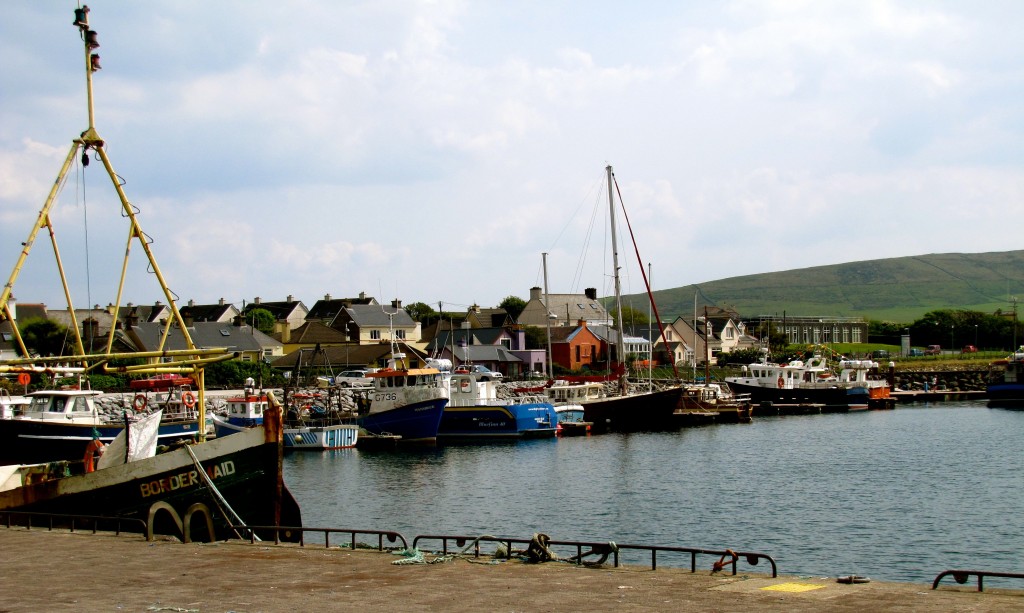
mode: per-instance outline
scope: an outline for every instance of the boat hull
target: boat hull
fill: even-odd
[[[337,425],[284,428],[284,440],[285,450],[307,450],[316,451],[331,450],[356,447],[358,440],[358,426],[351,424],[335,424]]]
[[[74,476],[51,480],[43,480],[0,492],[0,510],[131,518],[151,522],[153,533],[184,537],[182,523],[191,525],[190,537],[194,540],[237,538],[227,518],[199,472],[200,468],[205,472],[221,495],[248,526],[301,526],[301,515],[298,505],[283,483],[281,463],[282,449],[279,430],[275,433],[260,427],[236,435],[159,454],[153,457]],[[208,534],[205,521],[199,519],[196,508],[205,509],[212,520],[213,534]],[[299,534],[281,534],[282,540],[297,540]],[[262,538],[274,538],[273,533],[267,533]],[[189,453],[189,448],[196,455],[196,462]]]
[[[775,405],[820,405],[823,412],[843,412],[863,410],[869,408],[869,390],[864,387],[833,387],[780,389],[747,384],[730,380],[729,384],[735,394],[742,395],[749,395],[752,405],[768,403]]]
[[[99,432],[100,440],[108,445],[124,428],[124,424],[102,424],[62,423],[57,421],[30,419],[0,420],[0,465],[37,463],[56,461],[79,460],[83,458],[86,447],[94,437],[93,429]],[[184,440],[196,440],[199,424],[194,420],[161,422],[158,432],[158,444],[167,445]]]
[[[413,442],[436,443],[438,430],[444,409],[448,401],[446,396],[412,403],[403,406],[369,414],[358,418],[358,425],[373,435],[399,435],[403,443]]]
[[[442,441],[459,440],[489,439],[548,438],[556,435],[557,417],[553,405],[546,403],[523,403],[506,405],[480,405],[460,407],[447,406],[444,410],[438,431],[438,439]]]
[[[675,414],[681,399],[681,388],[675,387],[668,389],[647,393],[597,399],[584,402],[584,420],[592,424],[591,429],[593,433],[610,432],[662,431],[679,429],[679,424]]]
[[[1001,408],[1019,410],[1024,410],[1024,383],[1017,383],[1005,383],[991,384],[987,386],[987,394],[988,400],[986,405],[990,408]]]

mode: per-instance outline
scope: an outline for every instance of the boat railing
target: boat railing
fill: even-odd
[[[996,577],[1024,579],[1024,573],[999,572],[995,571],[961,570],[945,570],[935,577],[933,582],[932,589],[937,589],[939,584],[942,579],[951,575],[958,584],[965,584],[970,576],[976,576],[978,589],[979,592],[983,591],[983,577]]]
[[[718,561],[712,567],[718,570],[730,565],[733,575],[737,575],[737,561],[741,558],[751,565],[756,566],[761,559],[767,560],[771,566],[772,578],[777,577],[777,566],[775,561],[770,555],[754,552],[735,552],[731,550],[715,550],[699,548],[629,544],[617,544],[611,541],[601,542],[562,540],[550,540],[545,543],[549,546],[576,548],[576,555],[568,557],[579,565],[586,564],[584,558],[591,555],[612,556],[614,567],[620,567],[619,552],[625,550],[646,551],[650,553],[651,570],[657,570],[658,553],[681,553],[690,555],[690,572],[697,572],[697,555],[720,556]],[[421,540],[441,541],[442,554],[447,555],[449,551],[449,542],[460,548],[473,547],[474,557],[480,557],[480,542],[493,542],[503,544],[511,553],[514,544],[529,546],[534,540],[488,536],[423,535],[417,535],[413,540],[413,549],[417,548]]]
[[[369,535],[376,536],[378,541],[376,549],[382,551],[386,550],[384,543],[385,539],[390,543],[396,543],[400,541],[402,549],[408,549],[407,539],[399,532],[393,531],[369,530],[341,528],[270,526],[257,526],[231,525],[232,529],[249,539],[251,543],[257,542],[256,532],[273,532],[275,536],[274,543],[279,545],[281,533],[299,533],[299,546],[306,546],[306,533],[323,533],[325,548],[331,548],[331,534],[346,534],[349,538],[349,547],[354,550],[361,546],[357,541],[357,535]]]
[[[0,511],[0,520],[7,528],[18,527],[24,527],[30,530],[34,527],[47,529],[51,531],[58,527],[67,527],[72,533],[80,529],[88,529],[91,524],[91,533],[98,533],[100,526],[113,524],[115,533],[119,536],[121,532],[146,532],[147,525],[144,520],[137,518],[84,515],[75,515],[12,510],[10,511]],[[126,530],[126,526],[134,529]],[[24,521],[18,522],[18,517]]]

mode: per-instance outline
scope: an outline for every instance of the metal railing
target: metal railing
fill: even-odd
[[[965,584],[970,576],[976,576],[978,589],[979,592],[983,591],[983,577],[999,577],[1024,579],[1024,573],[1017,573],[969,570],[961,570],[946,570],[937,575],[933,582],[932,589],[936,589],[942,579],[951,575],[958,584]]]
[[[617,544],[613,542],[599,542],[560,540],[549,540],[547,546],[572,547],[576,549],[576,555],[568,558],[579,566],[585,564],[584,558],[590,555],[612,556],[614,567],[620,567],[619,552],[623,550],[650,551],[651,569],[657,570],[657,553],[690,553],[690,571],[697,572],[696,560],[698,555],[721,556],[714,566],[723,568],[731,565],[733,575],[737,575],[737,560],[742,557],[748,564],[756,566],[761,559],[767,560],[771,564],[773,578],[777,576],[777,566],[775,561],[770,555],[754,552],[734,552],[730,550],[714,550],[698,548],[627,544]],[[456,547],[463,548],[469,544],[473,545],[474,557],[480,557],[480,542],[492,542],[503,544],[511,553],[514,545],[531,545],[532,539],[486,536],[434,535],[417,535],[413,540],[413,549],[417,548],[421,540],[430,540],[441,541],[441,553],[446,556],[449,552],[449,543],[453,543]]]
[[[331,547],[330,534],[349,534],[349,547],[354,550],[358,548],[357,535],[373,535],[377,537],[378,543],[376,549],[380,551],[385,551],[384,540],[394,544],[400,541],[402,549],[408,549],[407,539],[398,532],[390,531],[337,528],[311,527],[263,526],[231,525],[231,527],[240,534],[247,534],[251,543],[257,542],[256,532],[272,532],[274,536],[274,544],[281,544],[281,533],[299,533],[299,546],[306,546],[305,534],[310,533],[323,533],[325,549]]]
[[[144,520],[135,518],[85,515],[76,515],[21,511],[0,511],[1,522],[8,528],[15,526],[22,526],[30,530],[34,527],[44,527],[51,531],[56,527],[65,526],[72,532],[76,532],[81,524],[91,524],[91,533],[97,533],[101,524],[105,525],[113,523],[115,534],[119,536],[124,530],[124,525],[133,526],[138,529],[130,532],[146,533],[147,525]],[[12,520],[17,517],[24,517],[25,523],[17,523]],[[36,522],[32,520],[43,520]]]

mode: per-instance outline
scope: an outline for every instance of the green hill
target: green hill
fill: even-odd
[[[946,253],[856,262],[729,278],[654,292],[655,301],[663,319],[693,315],[695,292],[699,311],[705,304],[735,309],[744,318],[762,315],[820,316],[860,316],[872,320],[911,322],[930,311],[944,309],[964,309],[990,313],[1010,310],[1013,297],[1024,297],[1024,250],[976,254]],[[635,294],[622,297],[625,303],[646,313],[647,307],[646,295]]]

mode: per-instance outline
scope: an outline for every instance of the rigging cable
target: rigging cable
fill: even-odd
[[[89,249],[88,212],[85,178],[85,169],[88,165],[88,147],[83,148],[82,165],[75,164],[78,168],[81,188],[81,200],[83,212],[84,243],[85,276],[86,282],[87,307],[90,308],[93,303],[91,297],[91,281]]]

